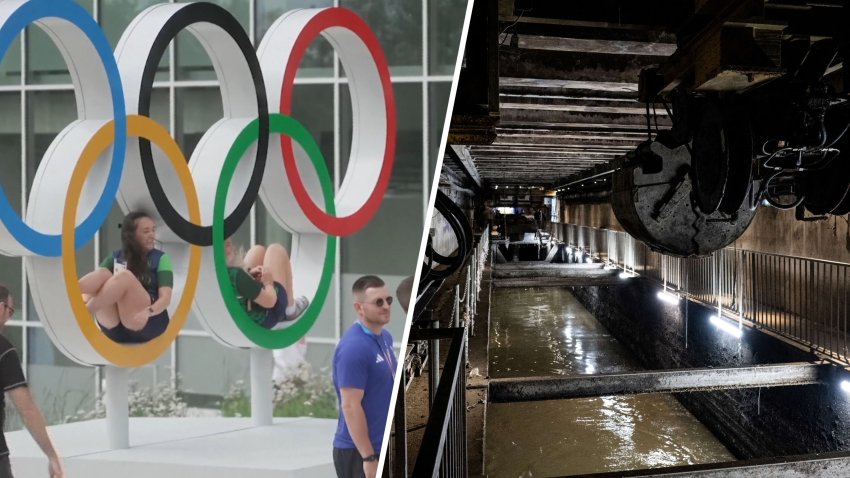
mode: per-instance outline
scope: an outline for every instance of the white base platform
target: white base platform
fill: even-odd
[[[130,449],[109,450],[105,419],[53,426],[48,430],[64,462],[67,478],[91,478],[110,477],[133,478],[234,478],[326,477],[335,475],[332,456],[332,442],[337,420],[304,418],[275,418],[273,426],[253,427],[250,418],[130,418]],[[11,453],[12,468],[17,478],[46,476],[47,461],[26,430],[5,434]]]

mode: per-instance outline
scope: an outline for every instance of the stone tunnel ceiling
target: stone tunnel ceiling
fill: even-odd
[[[647,138],[645,105],[637,100],[639,69],[660,64],[676,50],[675,35],[658,25],[615,24],[602,17],[592,21],[535,16],[551,14],[535,4],[535,8],[518,19],[518,12],[502,5],[499,13],[498,92],[500,118],[492,145],[468,145],[468,151],[482,179],[493,185],[552,185],[558,180],[599,166],[630,151]],[[659,103],[656,107],[658,128],[669,128],[671,124],[664,107]]]

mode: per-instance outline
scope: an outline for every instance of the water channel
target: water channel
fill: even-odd
[[[727,461],[736,459],[706,428],[669,394],[652,394],[488,405],[486,430],[486,468],[490,477],[535,477],[603,472]],[[639,370],[640,366],[630,355],[575,298],[566,288],[494,288],[491,300],[490,377],[494,378],[605,373]]]

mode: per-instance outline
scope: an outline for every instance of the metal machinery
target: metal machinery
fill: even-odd
[[[452,232],[457,246],[451,254],[446,257],[433,249],[431,234],[426,244],[419,284],[415,300],[412,319],[415,326],[429,328],[440,320],[431,316],[429,306],[442,287],[446,279],[455,274],[467,261],[473,251],[473,233],[468,220],[462,210],[455,204],[443,192],[438,190],[435,202],[435,210],[443,216]],[[425,342],[411,342],[405,354],[405,387],[416,376],[420,375],[429,358],[429,348]],[[430,358],[435,361],[436,356],[432,354]]]
[[[843,2],[706,2],[699,12],[716,14],[711,20],[695,15],[679,34],[678,49],[663,66],[641,70],[639,99],[646,104],[647,140],[621,160],[613,174],[611,203],[618,220],[629,233],[659,251],[676,256],[706,255],[729,244],[746,230],[760,204],[782,209],[796,209],[797,219],[811,220],[850,213],[850,134],[850,113],[843,61],[849,45],[840,20],[847,15]],[[662,104],[673,124],[669,130],[653,128],[655,105]]]
[[[759,206],[796,210],[797,219],[808,220],[850,213],[848,190],[848,76],[843,64],[848,52],[848,7],[843,0],[608,0],[562,3],[539,0],[504,0],[474,4],[449,137],[451,165],[479,191],[545,186],[557,190],[563,203],[587,204],[609,202],[625,229],[654,249],[675,256],[704,255],[723,247],[745,232]]]

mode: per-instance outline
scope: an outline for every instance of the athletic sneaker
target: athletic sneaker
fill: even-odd
[[[296,299],[295,304],[295,310],[293,314],[286,314],[285,321],[293,321],[300,317],[308,307],[311,302],[305,296],[301,296]]]

